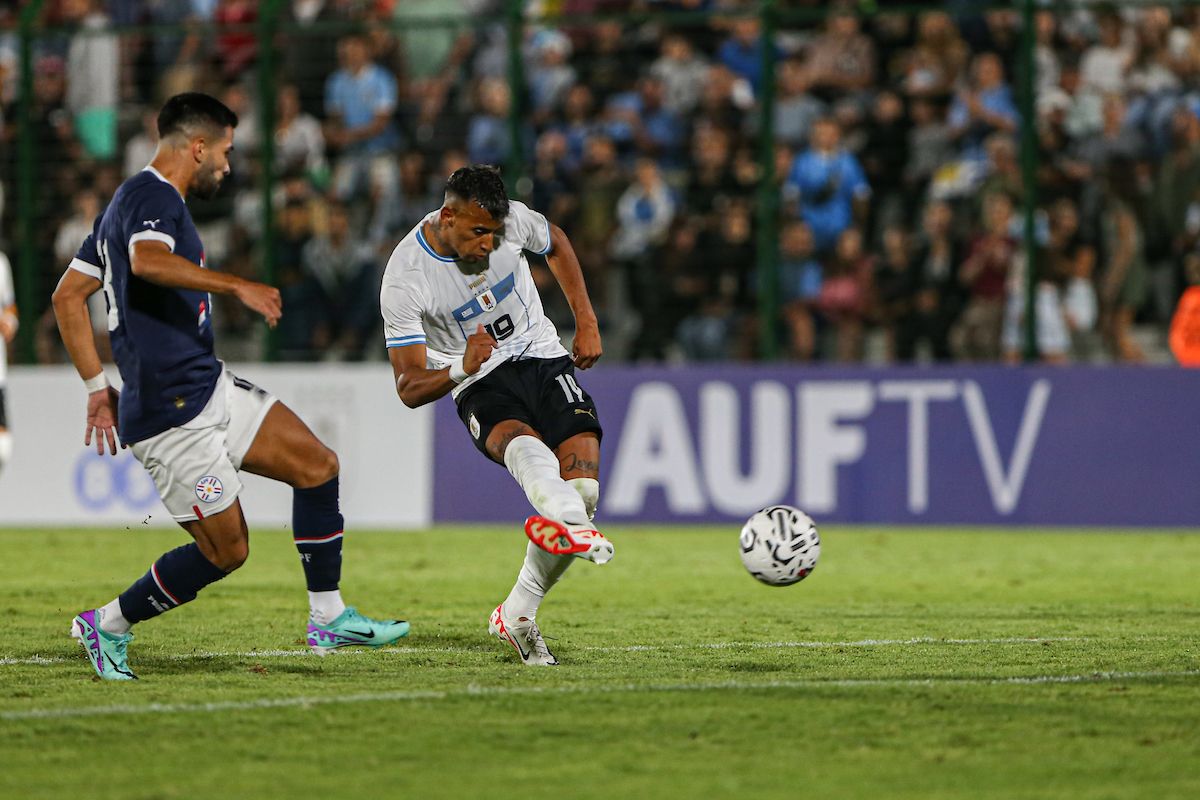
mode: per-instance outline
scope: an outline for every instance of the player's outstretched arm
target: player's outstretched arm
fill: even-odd
[[[602,346],[596,315],[590,301],[578,259],[566,234],[557,225],[551,225],[551,249],[546,258],[548,266],[558,282],[572,310],[576,323],[576,330],[572,347],[573,360],[578,368],[587,369],[594,365],[602,355]]]
[[[118,392],[108,384],[96,346],[87,305],[87,298],[101,287],[101,281],[74,269],[67,269],[51,297],[60,334],[72,361],[89,391],[84,443],[90,447],[94,435],[98,455],[103,455],[106,443],[110,453],[116,455],[118,440],[118,420],[117,416]]]
[[[406,406],[415,408],[441,398],[469,376],[477,373],[497,345],[496,340],[479,324],[475,333],[468,337],[464,355],[449,367],[435,370],[427,368],[427,353],[425,344],[416,344],[388,349],[393,368],[397,393]]]
[[[134,242],[130,264],[133,274],[146,281],[165,287],[187,289],[234,296],[251,310],[263,316],[269,326],[274,328],[282,314],[282,302],[279,290],[265,284],[246,280],[237,276],[205,269],[180,256],[175,255],[164,242],[148,240]]]

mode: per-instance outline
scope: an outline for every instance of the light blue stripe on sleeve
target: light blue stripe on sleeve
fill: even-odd
[[[409,336],[386,338],[386,346],[389,348],[396,347],[400,347],[418,344],[426,344],[426,338],[422,335],[411,335]]]
[[[546,255],[552,250],[552,241],[550,224],[547,218],[543,218],[546,224],[546,231],[547,245],[543,250],[537,253],[537,255]]]

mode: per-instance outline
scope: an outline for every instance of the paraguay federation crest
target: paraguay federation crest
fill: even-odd
[[[212,503],[217,501],[223,494],[223,485],[220,479],[215,476],[209,475],[201,478],[196,484],[195,493],[199,500],[206,503]]]

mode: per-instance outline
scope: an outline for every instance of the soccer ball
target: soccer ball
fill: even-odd
[[[820,539],[814,522],[807,514],[791,506],[779,505],[762,509],[750,517],[741,530],[740,539],[741,559],[748,572],[760,582],[774,586],[787,586],[801,581],[813,571],[820,554]]]

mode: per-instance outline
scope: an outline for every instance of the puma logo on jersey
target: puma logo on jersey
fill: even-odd
[[[596,420],[595,412],[590,409],[586,409],[577,408],[573,411],[577,415],[587,415]]]
[[[151,220],[145,220],[142,222],[143,226],[149,227],[154,230],[160,222],[161,218],[157,219]]]

